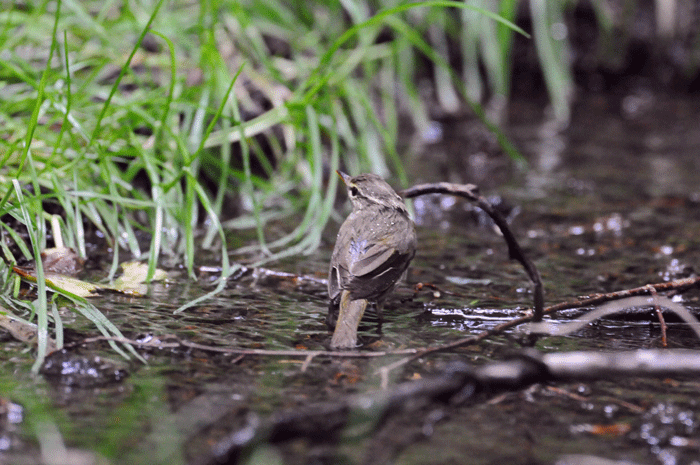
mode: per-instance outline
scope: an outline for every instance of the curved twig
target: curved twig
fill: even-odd
[[[480,194],[477,186],[473,184],[456,184],[444,182],[438,183],[422,184],[403,190],[400,194],[407,198],[411,198],[434,193],[453,195],[465,198],[473,202],[491,217],[502,233],[509,250],[509,257],[521,263],[534,286],[533,321],[538,322],[542,320],[544,305],[544,292],[541,277],[533,262],[525,255],[503,215],[497,210]]]
[[[583,296],[576,300],[565,302],[551,306],[543,310],[543,314],[550,314],[563,310],[591,306],[635,296],[649,295],[653,292],[666,292],[671,291],[680,292],[693,288],[700,287],[700,277],[691,277],[673,281],[646,285],[640,287],[602,294],[596,294],[589,296]],[[510,328],[529,322],[535,322],[534,313],[510,320],[475,335],[471,335],[445,344],[429,347],[401,359],[393,363],[380,368],[375,372],[381,375],[383,379],[387,377],[388,372],[427,355],[477,343],[491,336],[499,334]]]

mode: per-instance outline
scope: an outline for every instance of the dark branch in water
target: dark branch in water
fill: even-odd
[[[480,194],[476,185],[470,184],[456,184],[444,182],[424,184],[414,186],[401,192],[400,195],[409,198],[435,193],[453,195],[465,198],[475,204],[491,217],[502,233],[509,250],[509,257],[521,263],[534,286],[534,300],[533,309],[534,313],[532,321],[537,322],[542,320],[544,305],[544,292],[541,277],[533,262],[525,255],[503,215],[497,210]]]
[[[580,297],[576,300],[561,303],[544,309],[543,314],[551,314],[562,310],[592,306],[636,296],[650,295],[659,292],[679,292],[700,287],[700,277],[691,277],[663,283],[649,284],[640,287],[607,293]],[[535,321],[533,315],[527,315],[515,318],[475,335],[471,335],[455,341],[444,344],[426,348],[377,370],[385,381],[388,377],[389,372],[412,361],[434,353],[453,349],[467,345],[475,344],[491,336],[500,334],[509,329],[526,323]]]
[[[420,416],[426,409],[434,413],[435,409],[471,402],[503,392],[523,389],[535,383],[603,379],[608,380],[624,376],[647,377],[700,376],[700,352],[693,350],[640,350],[620,352],[579,352],[543,354],[533,349],[528,349],[510,359],[474,366],[459,361],[449,365],[440,374],[430,378],[402,383],[391,389],[347,397],[334,402],[322,403],[277,413],[266,419],[250,414],[244,426],[228,434],[211,448],[211,456],[199,458],[198,465],[230,464],[244,463],[257,446],[266,443],[279,443],[300,437],[315,441],[334,441],[348,428],[356,429],[362,427],[374,430],[380,429],[389,416],[409,413],[412,417]]]

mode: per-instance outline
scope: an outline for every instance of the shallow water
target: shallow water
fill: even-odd
[[[260,416],[379,389],[381,380],[376,371],[401,357],[361,358],[316,358],[305,364],[304,358],[205,351],[194,344],[224,348],[283,350],[296,349],[325,350],[331,337],[325,326],[326,299],[325,278],[334,232],[329,230],[323,247],[316,255],[239,273],[217,297],[175,316],[175,308],[212,288],[212,278],[203,275],[197,284],[176,277],[174,283],[154,287],[148,299],[106,295],[93,301],[130,339],[162,343],[138,349],[149,363],[126,362],[100,341],[73,348],[64,362],[73,367],[89,366],[97,355],[106,370],[87,383],[66,382],[66,376],[29,376],[32,358],[22,345],[3,335],[0,375],[0,463],[37,463],[42,448],[56,452],[65,443],[68,463],[89,463],[98,456],[110,463],[198,463],[216,441],[245,424],[252,411]],[[487,196],[500,196],[517,237],[542,274],[547,304],[684,277],[696,273],[700,254],[700,99],[640,96],[590,96],[577,106],[569,129],[561,131],[545,120],[537,104],[516,101],[509,110],[509,134],[531,163],[525,170],[503,161],[491,137],[471,121],[443,121],[443,139],[416,154],[414,181],[476,182]],[[458,406],[431,406],[390,416],[374,434],[371,429],[349,432],[341,440],[329,442],[290,441],[275,447],[259,446],[252,454],[251,463],[384,463],[395,457],[395,463],[557,463],[568,455],[587,455],[642,464],[693,464],[700,454],[698,379],[629,379],[538,386]],[[531,306],[532,292],[521,266],[509,260],[504,243],[480,213],[464,202],[441,198],[424,198],[414,202],[420,248],[404,284],[387,303],[380,335],[373,319],[361,324],[361,339],[367,351],[384,351],[445,343],[484,331],[522,314]],[[543,337],[535,346],[542,351],[617,350],[661,347],[660,326],[649,309],[631,315],[604,318],[569,336]],[[480,364],[520,349],[514,332],[508,337],[495,337],[476,345],[419,359],[389,374],[389,385],[430,375],[454,359]],[[672,348],[696,348],[700,343],[687,326],[669,318],[668,345]],[[93,334],[90,324],[76,317],[66,335],[67,344]],[[675,298],[697,315],[700,293],[693,289]],[[554,320],[569,320],[583,313],[580,308],[556,314]],[[415,292],[416,283],[431,284]],[[76,461],[80,452],[88,461]]]

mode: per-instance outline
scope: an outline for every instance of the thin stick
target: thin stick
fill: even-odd
[[[509,257],[521,263],[534,286],[533,321],[538,322],[542,320],[544,305],[544,292],[541,277],[533,262],[525,255],[503,215],[497,210],[480,194],[476,185],[470,184],[456,184],[444,182],[416,185],[399,193],[403,196],[409,198],[435,193],[453,195],[465,198],[473,202],[491,217],[502,233],[509,250]]]
[[[654,306],[657,317],[659,321],[662,335],[662,347],[667,347],[667,326],[658,302],[655,301]],[[652,287],[650,287],[650,296],[656,297],[658,292]]]
[[[551,314],[566,309],[577,308],[596,305],[633,296],[646,295],[654,292],[681,291],[700,286],[700,277],[686,278],[674,281],[647,285],[636,288],[602,294],[596,294],[551,306],[543,310],[543,314]],[[533,313],[500,324],[488,330],[445,344],[426,348],[414,354],[378,369],[376,373],[385,376],[390,371],[432,353],[454,349],[463,346],[474,344],[494,335],[499,334],[508,329],[527,322],[535,322]]]

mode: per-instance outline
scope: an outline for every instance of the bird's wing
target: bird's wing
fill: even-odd
[[[379,298],[394,287],[407,267],[413,255],[413,250],[402,252],[392,247],[377,247],[373,250],[369,250],[361,259],[351,263],[349,275],[344,283],[343,288],[351,291],[353,298]]]
[[[351,259],[349,265],[349,270],[352,275],[358,277],[363,277],[371,274],[374,275],[381,274],[392,261],[391,259],[397,250],[393,247],[388,247],[382,244],[375,244],[361,250],[351,252]]]

